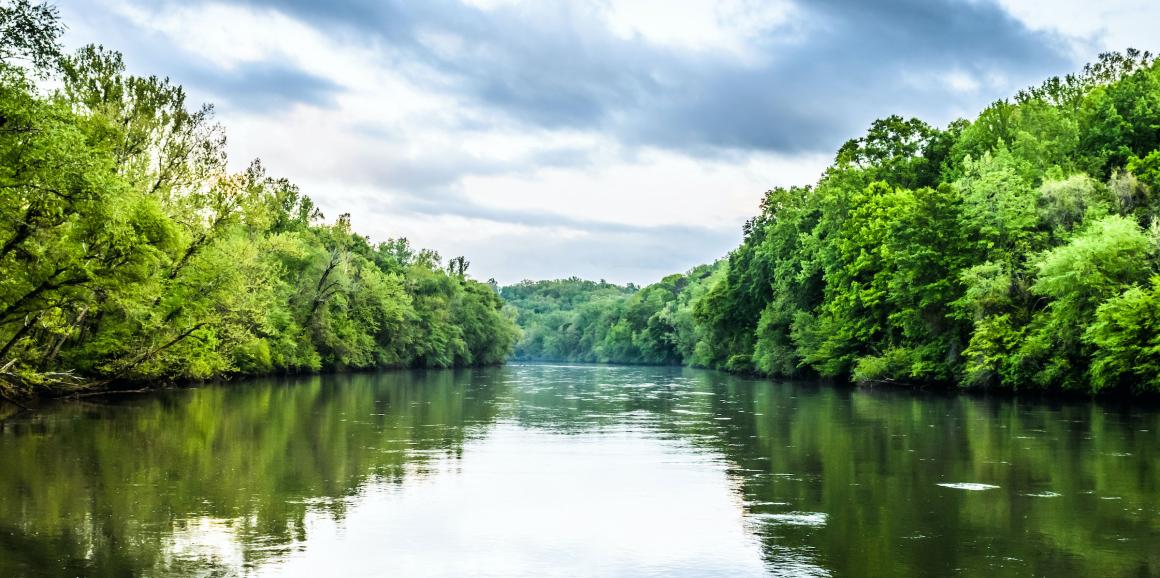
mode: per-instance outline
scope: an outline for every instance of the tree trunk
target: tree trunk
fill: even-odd
[[[33,326],[40,315],[36,315],[31,319],[27,320],[24,324],[4,346],[0,350],[0,359],[4,358],[19,340],[23,338]]]
[[[75,329],[83,323],[89,310],[88,305],[84,305],[77,318],[70,326],[68,330],[57,340],[50,352],[43,361],[43,366],[48,366],[54,361],[63,345],[72,334]]]

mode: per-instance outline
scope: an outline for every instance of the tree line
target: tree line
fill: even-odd
[[[705,327],[696,320],[693,307],[724,275],[725,260],[696,267],[683,274],[670,275],[644,288],[583,280],[577,278],[549,281],[525,281],[500,289],[503,300],[515,310],[523,335],[515,347],[514,359],[524,361],[573,361],[593,363],[623,363],[664,365],[685,363],[707,366],[696,360],[707,359],[703,343]]]
[[[258,160],[239,173],[228,169],[223,128],[215,122],[211,106],[190,107],[184,89],[165,78],[127,75],[121,54],[95,45],[64,55],[59,42],[63,26],[55,9],[23,0],[0,5],[0,256],[0,395],[11,397],[97,384],[208,379],[231,375],[394,367],[445,367],[502,363],[519,334],[495,287],[469,278],[467,261],[457,256],[445,268],[437,252],[414,249],[404,238],[375,243],[353,231],[348,214],[327,222],[313,202],[288,180],[271,176]]]
[[[816,184],[769,190],[761,202],[760,213],[745,224],[743,243],[716,266],[669,278],[589,311],[583,307],[550,315],[529,309],[515,295],[530,288],[544,293],[570,281],[523,285],[504,290],[528,333],[516,350],[551,358],[620,362],[677,363],[771,376],[816,376],[857,381],[1009,389],[1160,392],[1160,107],[1160,63],[1150,53],[1107,53],[1075,75],[1054,78],[989,106],[973,120],[956,120],[944,128],[894,115],[874,122],[864,136],[847,141]]]
[[[696,350],[701,340],[703,328],[695,321],[693,306],[721,276],[724,270],[724,260],[716,264],[699,266],[684,274],[671,275],[654,284],[641,288],[630,283],[626,286],[583,280],[575,277],[560,280],[526,281],[502,288],[501,295],[516,312],[523,335],[512,354],[516,360],[663,365],[690,363],[697,358]]]

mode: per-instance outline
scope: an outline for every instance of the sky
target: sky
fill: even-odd
[[[644,284],[722,257],[740,242],[742,226],[768,188],[814,183],[843,141],[861,135],[872,120],[895,114],[917,116],[939,127],[1052,76],[1075,71],[1104,51],[1133,47],[1160,52],[1160,2],[1062,0],[373,0],[58,0],[69,48],[95,43],[123,52],[130,73],[164,75],[185,86],[193,102],[211,102],[228,133],[231,164],[239,170],[260,157],[271,174],[290,178],[322,208],[328,220],[349,212],[355,229],[376,241],[402,236],[447,258],[466,255],[472,276],[507,284],[526,279],[579,277]]]

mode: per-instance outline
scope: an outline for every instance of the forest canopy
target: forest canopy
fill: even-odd
[[[894,115],[874,122],[865,135],[845,142],[817,184],[768,190],[757,215],[745,223],[743,243],[716,267],[699,269],[623,295],[576,281],[529,283],[503,289],[527,334],[516,351],[531,358],[640,363],[676,363],[770,376],[818,376],[867,382],[1036,390],[1160,392],[1160,145],[1160,64],[1150,53],[1107,53],[1077,74],[1052,79],[985,108],[975,120],[957,120],[942,128]],[[567,287],[592,294],[571,297],[565,310],[540,307],[542,296]]]
[[[445,367],[502,363],[519,334],[495,287],[469,278],[467,260],[458,256],[444,266],[438,253],[413,248],[404,238],[375,243],[352,230],[349,214],[328,221],[307,196],[288,180],[271,176],[258,160],[239,172],[229,170],[224,129],[214,121],[212,106],[191,106],[182,87],[162,77],[128,75],[121,54],[95,45],[66,55],[58,42],[63,26],[55,9],[21,0],[0,6],[0,270],[0,394],[11,396],[99,384],[189,380],[283,372],[400,367]]]

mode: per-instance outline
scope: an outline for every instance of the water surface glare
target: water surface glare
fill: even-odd
[[[1047,403],[758,381],[690,369],[553,365],[515,365],[481,370],[399,372],[270,380],[117,398],[53,404],[33,412],[0,411],[0,576],[764,576],[1160,576],[1160,413],[1153,408],[1130,410],[1092,403]]]

